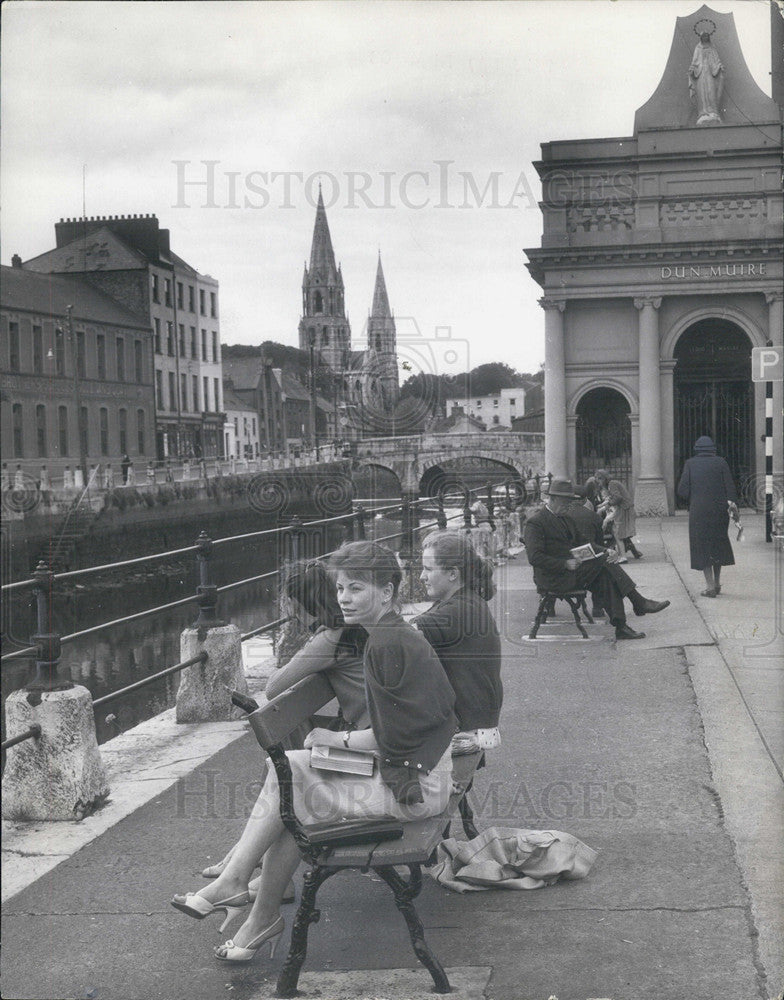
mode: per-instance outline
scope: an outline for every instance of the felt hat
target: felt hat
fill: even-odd
[[[575,498],[575,491],[571,479],[553,478],[549,486],[548,494],[552,496],[558,496],[571,498]]]

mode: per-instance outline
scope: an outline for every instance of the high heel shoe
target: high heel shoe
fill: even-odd
[[[225,918],[219,929],[219,933],[223,932],[228,925],[241,910],[250,903],[249,893],[245,891],[215,903],[211,903],[198,893],[187,893],[183,895],[175,894],[170,903],[177,909],[189,916],[201,920],[215,912],[221,911],[225,913]]]
[[[221,961],[239,963],[249,962],[256,954],[261,946],[268,940],[270,944],[270,960],[274,957],[275,949],[284,929],[285,925],[283,918],[279,916],[276,921],[255,938],[250,941],[247,947],[236,946],[231,939],[214,949],[215,957]]]

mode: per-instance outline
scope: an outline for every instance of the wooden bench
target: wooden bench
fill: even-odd
[[[431,974],[436,993],[451,993],[451,987],[443,967],[427,945],[422,924],[413,903],[422,886],[421,865],[428,862],[453,818],[459,813],[466,824],[466,814],[459,812],[482,756],[481,752],[455,757],[453,761],[453,780],[461,791],[453,793],[444,812],[431,818],[404,823],[402,838],[379,843],[370,834],[365,841],[362,820],[345,822],[346,834],[354,841],[349,847],[336,844],[323,849],[308,839],[308,826],[300,823],[293,810],[292,773],[281,742],[300,724],[334,698],[332,689],[323,677],[314,674],[249,715],[249,722],[261,746],[269,755],[276,770],[280,791],[282,821],[295,840],[308,867],[305,874],[301,901],[293,923],[290,948],[277,982],[276,997],[296,996],[299,975],[306,956],[309,924],[319,921],[320,913],[315,907],[316,894],[321,884],[337,872],[348,869],[374,870],[390,887],[397,907],[404,917],[415,954]],[[401,875],[394,866],[408,867],[408,878]]]
[[[575,623],[583,639],[590,638],[581,621],[579,612],[580,608],[590,624],[594,623],[585,603],[587,591],[583,589],[568,591],[553,591],[541,589],[538,592],[541,597],[536,615],[528,639],[536,639],[540,626],[545,623],[550,613],[549,609],[553,606],[556,599],[565,600],[571,609]]]

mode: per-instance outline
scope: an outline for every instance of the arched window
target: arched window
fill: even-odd
[[[47,457],[46,409],[45,405],[40,404],[36,406],[36,423],[37,447],[38,457]]]
[[[313,307],[315,313],[323,313],[323,299],[322,294],[319,290],[314,293],[313,301],[314,305]]]
[[[321,340],[322,346],[329,346],[329,332],[327,326],[322,326],[322,336]]]

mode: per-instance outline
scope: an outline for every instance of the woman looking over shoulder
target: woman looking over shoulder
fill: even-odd
[[[486,602],[494,595],[493,569],[489,562],[477,553],[467,536],[456,532],[440,531],[425,537],[423,548],[421,579],[434,603],[429,610],[416,618],[414,622],[437,653],[456,696],[455,709],[462,735],[482,731],[481,745],[487,748],[500,744],[498,725],[503,696],[500,674],[501,662],[500,635]]]

